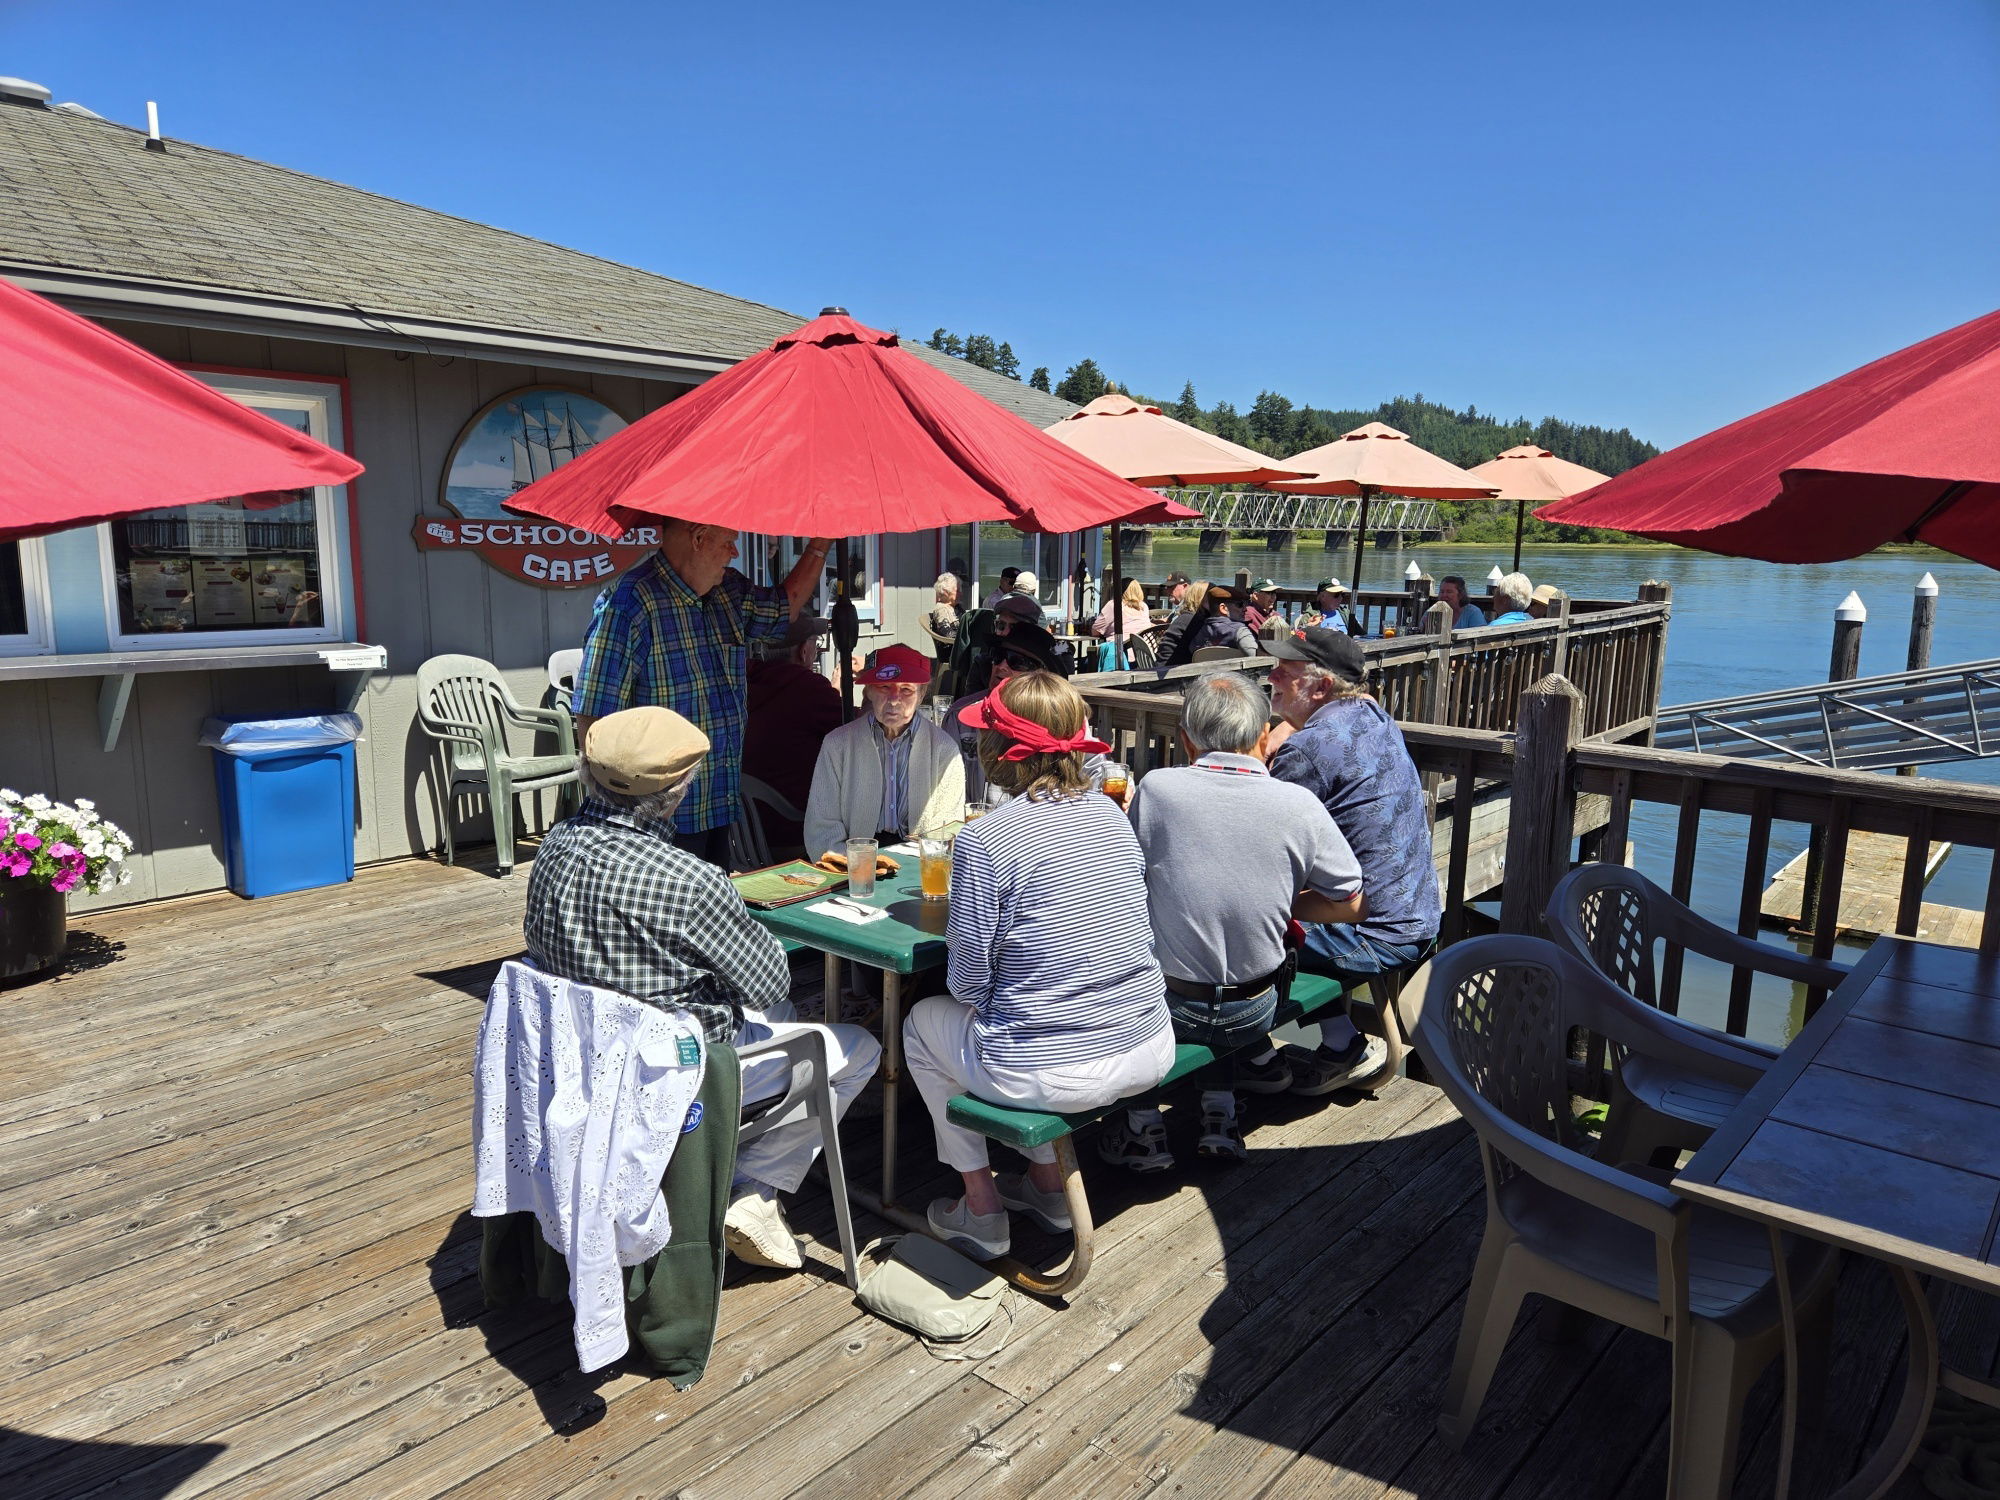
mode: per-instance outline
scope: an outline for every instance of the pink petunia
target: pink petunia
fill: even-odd
[[[48,846],[50,855],[59,860],[66,860],[81,856],[81,850],[65,841],[59,840],[53,842]]]
[[[15,843],[18,849],[26,851],[34,851],[42,846],[43,840],[37,835],[31,832],[22,832],[16,836]]]
[[[51,882],[53,889],[60,894],[66,894],[74,890],[80,882],[81,876],[79,871],[72,869],[58,874]]]
[[[10,853],[0,856],[0,873],[16,877],[26,876],[30,869],[30,862],[24,854]]]

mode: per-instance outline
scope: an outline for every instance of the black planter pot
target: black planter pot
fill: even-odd
[[[0,980],[32,976],[54,968],[61,962],[66,946],[66,897],[43,882],[22,877],[0,876]]]

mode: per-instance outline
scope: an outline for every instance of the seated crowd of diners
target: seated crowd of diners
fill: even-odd
[[[1437,935],[1439,905],[1419,779],[1396,726],[1369,694],[1360,644],[1332,625],[1294,629],[1261,642],[1278,660],[1269,691],[1243,674],[1221,673],[1188,684],[1180,732],[1188,764],[1154,770],[1117,800],[1102,792],[1106,761],[1050,632],[1007,606],[1020,579],[999,593],[975,678],[936,722],[927,711],[936,660],[900,644],[880,649],[857,675],[865,710],[847,723],[802,681],[824,625],[807,617],[771,637],[753,674],[743,766],[770,784],[806,788],[798,844],[808,859],[844,849],[846,839],[954,834],[946,930],[949,964],[903,1021],[909,1071],[933,1118],[940,1160],[962,1176],[962,1191],[928,1210],[936,1235],[982,1258],[1008,1252],[1011,1211],[1056,1231],[1069,1223],[1051,1149],[1029,1151],[1026,1173],[994,1177],[985,1140],[946,1117],[955,1094],[1064,1113],[1131,1101],[1099,1136],[1104,1160],[1144,1172],[1173,1166],[1157,1093],[1182,1039],[1234,1053],[1199,1077],[1199,1152],[1226,1160],[1244,1155],[1238,1092],[1328,1094],[1379,1069],[1382,1052],[1338,1014],[1322,1025],[1317,1046],[1277,1048],[1268,1041],[1282,978],[1293,963],[1352,984],[1418,962]],[[532,869],[526,925],[531,961],[554,974],[693,1013],[714,1042],[743,1042],[798,1026],[784,947],[743,905],[723,869],[675,843],[673,815],[711,748],[701,729],[667,708],[641,706],[596,719],[583,739],[584,806],[549,834]],[[819,1144],[811,1122],[770,1132],[742,1151],[722,1228],[732,1252],[755,1264],[796,1267],[801,1259],[778,1196],[796,1189]],[[859,1026],[824,1027],[841,1111],[876,1069],[880,1044]],[[1203,641],[1249,635],[1233,588],[1188,589]],[[791,724],[771,748],[758,727],[759,675],[766,705],[809,704],[824,726],[803,775],[807,735]],[[782,1076],[743,1082],[746,1100],[782,1089]]]

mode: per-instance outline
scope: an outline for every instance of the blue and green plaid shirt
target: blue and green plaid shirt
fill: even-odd
[[[600,717],[631,707],[658,704],[681,714],[708,735],[712,749],[674,819],[677,833],[694,834],[735,821],[747,706],[747,647],[753,641],[782,638],[792,617],[789,597],[781,587],[755,585],[733,567],[707,596],[696,595],[658,551],[630,569],[600,602],[586,634],[583,659],[575,680],[573,711],[582,717]]]

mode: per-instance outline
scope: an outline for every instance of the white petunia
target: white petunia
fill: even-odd
[[[124,849],[115,845],[103,847],[103,857],[114,864],[122,861],[125,855]]]
[[[95,808],[95,804],[93,800],[82,798],[78,798],[74,804],[77,809],[88,812]]]
[[[103,857],[107,847],[99,840],[92,838],[85,841],[81,844],[82,851],[86,857],[94,860]]]
[[[22,799],[22,805],[32,812],[43,812],[49,810],[52,805],[50,799],[41,794],[37,793]]]
[[[118,878],[118,884],[122,885],[130,883],[132,876],[132,872],[128,869],[121,869]]]
[[[0,804],[12,804],[21,801],[19,794],[8,788],[0,788]]]

